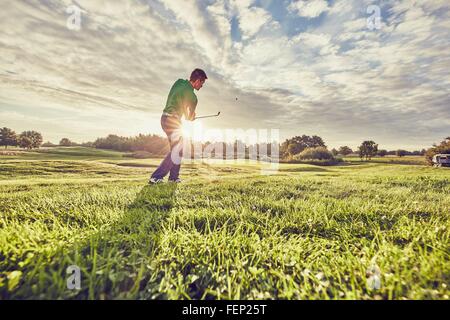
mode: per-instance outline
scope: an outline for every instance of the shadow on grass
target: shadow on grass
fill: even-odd
[[[147,298],[148,295],[143,296],[142,290],[148,289],[148,282],[152,279],[156,283],[155,279],[160,275],[153,275],[150,266],[152,259],[157,254],[161,237],[161,227],[174,205],[177,185],[173,183],[152,186],[146,186],[141,189],[132,203],[127,206],[119,220],[107,227],[95,231],[84,239],[69,247],[64,245],[45,255],[33,258],[36,260],[28,270],[23,270],[23,277],[17,289],[11,292],[0,292],[0,297],[4,299],[132,299]],[[81,290],[71,290],[67,288],[68,280],[72,273],[68,274],[66,269],[70,266],[76,266],[80,268],[81,274]]]
[[[111,299],[115,298],[134,299],[142,298],[141,291],[146,288],[149,281],[159,276],[151,273],[150,266],[152,258],[157,255],[161,236],[161,227],[174,205],[177,185],[172,183],[153,186],[146,186],[138,193],[134,201],[126,208],[122,220],[110,230],[100,233],[90,240],[89,244],[77,250],[81,254],[86,276],[84,289],[75,298],[90,299]]]

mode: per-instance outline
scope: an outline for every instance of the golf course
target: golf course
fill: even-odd
[[[146,184],[150,176],[162,159],[132,159],[119,152],[79,147],[56,147],[34,151],[21,151],[0,155],[0,299],[300,299],[450,299],[450,169],[429,167],[422,160],[408,161],[346,159],[338,165],[280,164],[279,170],[271,175],[261,175],[261,164],[255,161],[214,163],[208,160],[182,163],[182,183]],[[81,273],[81,289],[68,289],[69,266],[78,266]]]

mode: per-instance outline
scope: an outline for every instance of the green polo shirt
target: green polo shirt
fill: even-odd
[[[197,98],[194,92],[194,89],[188,80],[179,79],[175,82],[170,91],[165,108],[163,112],[167,113],[176,114],[182,117],[184,114],[187,118],[187,108],[189,108],[194,112],[198,102]]]

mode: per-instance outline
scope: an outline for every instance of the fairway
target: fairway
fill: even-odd
[[[278,173],[268,176],[261,175],[259,163],[253,162],[238,164],[196,163],[183,165],[181,184],[146,185],[150,173],[159,164],[159,159],[136,160],[123,157],[122,153],[80,148],[58,148],[44,152],[0,157],[0,299],[450,299],[450,170],[419,165],[355,162],[329,167],[298,164],[281,164]],[[81,290],[67,289],[67,267],[75,265],[81,268]],[[374,276],[379,280],[379,286],[370,284]]]

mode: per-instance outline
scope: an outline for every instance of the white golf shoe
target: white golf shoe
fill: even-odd
[[[160,184],[164,182],[164,180],[162,179],[150,178],[149,183],[149,184],[153,185],[154,184]]]

